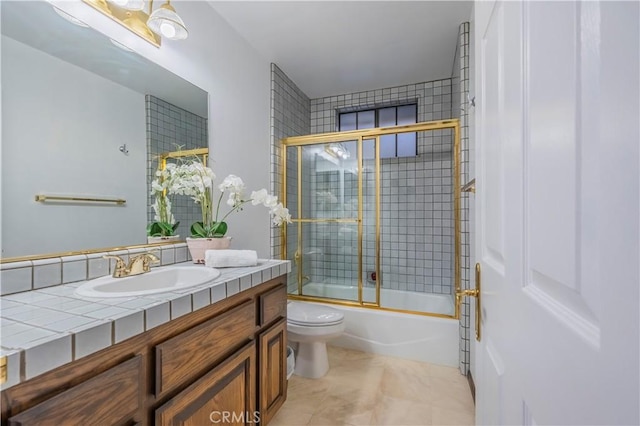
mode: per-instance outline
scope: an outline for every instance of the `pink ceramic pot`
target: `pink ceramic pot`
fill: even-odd
[[[194,238],[188,237],[186,240],[193,262],[197,264],[205,264],[205,254],[206,250],[225,249],[229,249],[232,237],[212,238]]]

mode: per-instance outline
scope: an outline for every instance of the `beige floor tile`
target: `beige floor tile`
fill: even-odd
[[[306,379],[294,375],[289,382],[287,401],[270,424],[275,426],[284,425],[323,425],[327,426],[350,425],[435,425],[473,424],[475,410],[466,379],[454,368],[382,356],[329,346],[330,371],[325,377],[318,379]]]
[[[447,378],[433,378],[431,382],[431,401],[433,406],[449,410],[465,412],[471,412],[474,408],[473,401],[469,387],[465,381],[461,383]]]
[[[371,392],[356,392],[354,387],[350,389],[345,389],[343,394],[335,394],[332,392],[318,405],[318,409],[314,414],[309,423],[313,425],[323,424],[340,425],[367,425],[371,424],[371,416],[376,403],[375,398],[375,393]]]
[[[308,379],[293,375],[288,382],[287,395],[287,400],[285,404],[295,407],[298,411],[313,414],[317,409],[318,404],[325,398],[331,385],[329,381],[318,379]]]
[[[381,383],[380,392],[386,396],[420,402],[430,402],[431,396],[431,382],[432,378],[429,371],[429,364],[412,361],[400,360],[387,361],[384,371]]]
[[[345,365],[356,366],[384,366],[386,362],[387,357],[364,352],[331,346],[327,346],[330,363],[330,367],[335,367]]]
[[[475,417],[474,413],[468,412],[463,412],[455,410],[449,410],[438,407],[432,407],[432,419],[433,425],[446,425],[467,426],[475,425]]]
[[[386,396],[382,396],[377,402],[371,421],[371,425],[432,425],[432,417],[431,406],[426,402],[419,402]]]
[[[274,418],[269,423],[270,426],[294,426],[307,425],[313,415],[307,411],[298,409],[294,404],[288,400],[280,409]]]

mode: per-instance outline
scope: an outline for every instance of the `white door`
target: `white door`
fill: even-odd
[[[639,424],[639,380],[639,231],[640,227],[639,194],[639,8],[639,2],[571,2],[479,2],[475,3],[476,79],[477,258],[482,267],[483,337],[476,347],[477,424]]]

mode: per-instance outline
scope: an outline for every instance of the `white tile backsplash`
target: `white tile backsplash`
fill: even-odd
[[[88,279],[92,279],[97,278],[103,276],[109,275],[110,269],[109,260],[103,258],[104,254],[93,254],[88,256]]]
[[[173,247],[167,247],[163,246],[161,249],[160,254],[161,263],[163,266],[166,265],[174,264],[175,262],[175,248]]]
[[[176,263],[185,262],[187,261],[187,247],[185,246],[179,246],[175,248],[175,261]]]
[[[86,256],[82,255],[83,256],[71,256],[62,258],[62,282],[65,283],[83,281],[87,279],[87,260]]]
[[[32,277],[33,271],[31,266],[27,267],[12,269],[2,269],[0,272],[0,294],[4,296],[5,295],[27,291],[32,289]]]

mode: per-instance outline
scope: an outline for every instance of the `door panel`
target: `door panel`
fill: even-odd
[[[483,272],[483,339],[476,348],[477,423],[482,424],[638,424],[639,375],[639,220],[640,214],[638,98],[627,93],[638,93],[639,52],[638,3],[586,2],[476,2],[474,10],[477,60],[476,163],[478,167],[476,214],[478,224],[476,250]]]

